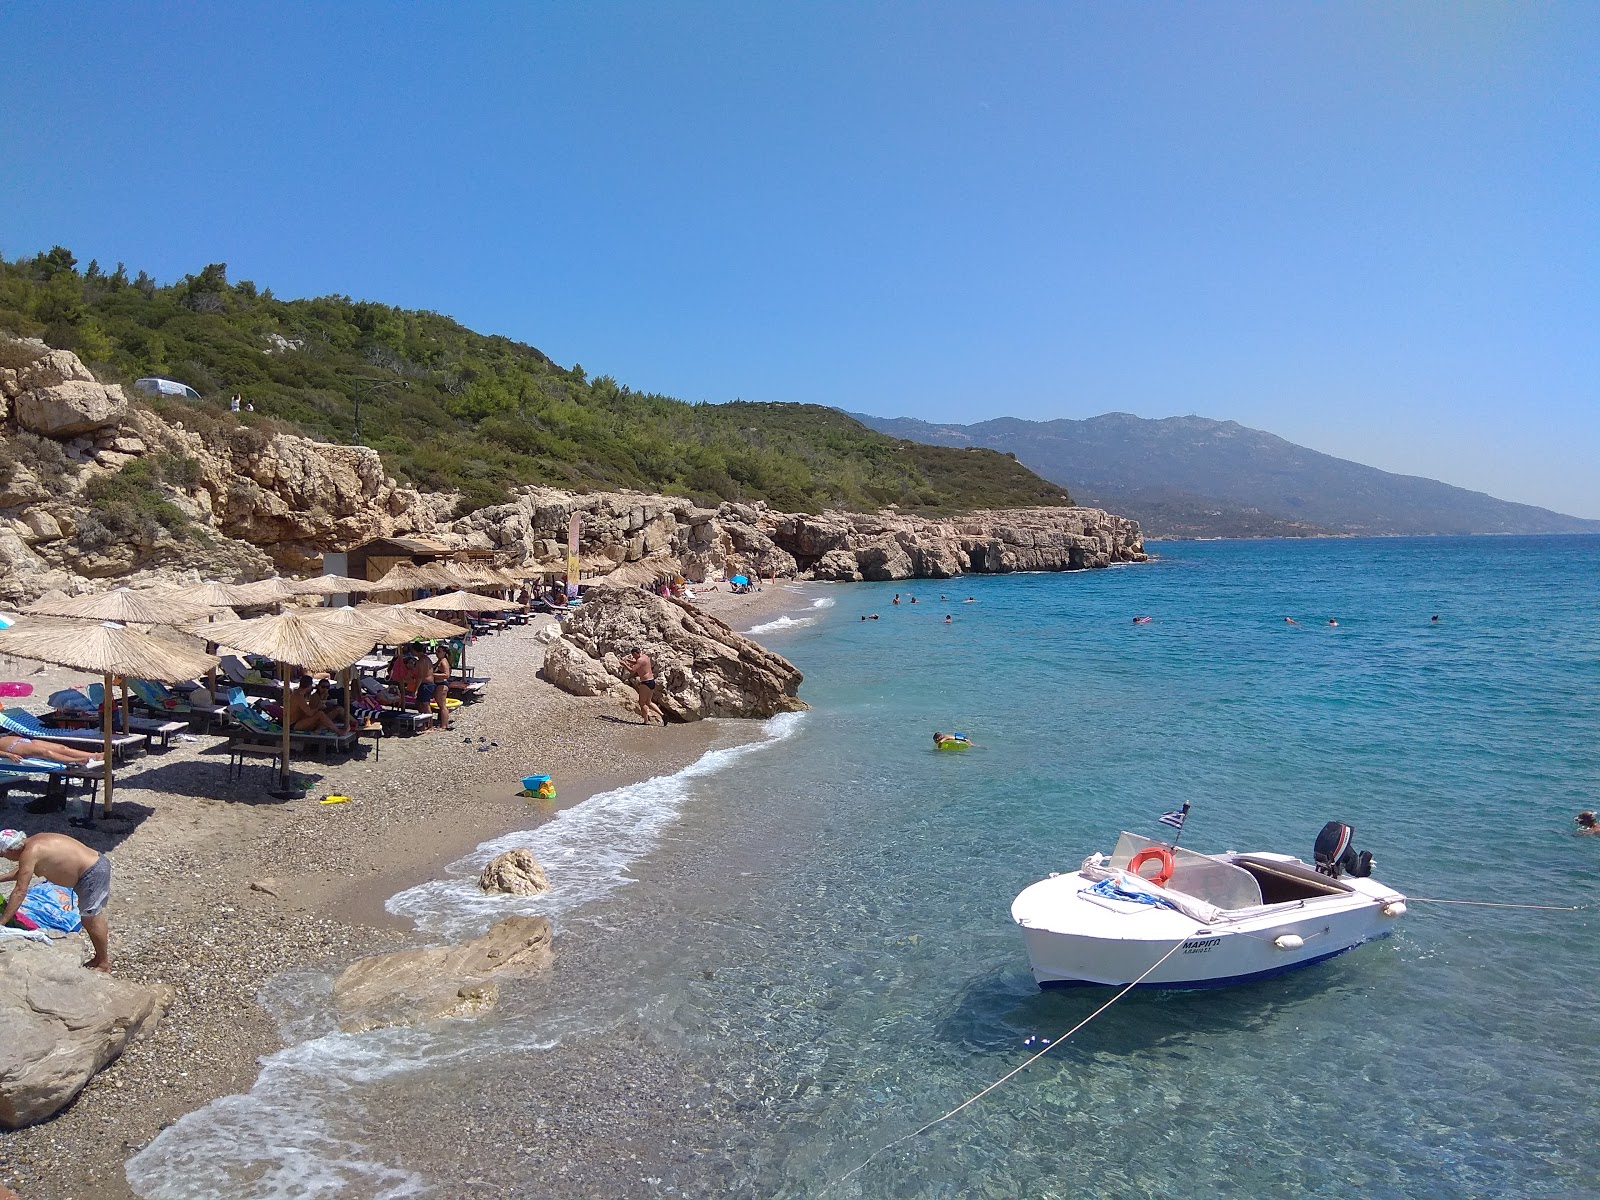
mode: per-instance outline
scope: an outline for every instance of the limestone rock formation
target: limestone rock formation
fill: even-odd
[[[165,417],[98,382],[75,355],[34,342],[0,339],[0,603],[23,603],[51,587],[74,589],[82,579],[121,578],[136,572],[193,570],[215,579],[257,578],[271,571],[315,572],[326,552],[343,551],[375,537],[421,535],[451,546],[490,549],[507,565],[563,564],[569,521],[578,517],[586,572],[628,567],[629,583],[658,572],[700,581],[741,570],[772,576],[839,581],[944,578],[963,573],[1080,569],[1144,559],[1137,524],[1092,508],[1044,508],[932,518],[895,512],[786,514],[755,501],[704,508],[688,499],[631,492],[577,494],[543,487],[523,488],[511,501],[456,518],[454,494],[417,492],[388,477],[377,451],[276,433],[208,408],[186,429],[181,405]],[[189,523],[188,532],[147,519],[133,528],[109,528],[85,490],[92,481],[149,462],[138,487],[151,487]],[[552,648],[551,672],[565,671],[574,687],[608,687],[559,644]]]
[[[519,848],[504,852],[489,862],[480,874],[478,885],[484,892],[499,892],[517,895],[537,895],[549,890],[549,883],[544,869],[529,849]]]
[[[45,946],[19,939],[0,940],[0,1115],[0,1126],[14,1129],[42,1121],[68,1104],[100,1069],[117,1057],[131,1040],[158,1023],[174,996],[171,988],[140,985],[83,968],[81,950]]]
[[[548,642],[540,674],[548,681],[569,694],[588,697],[610,694],[622,699],[632,698],[634,692],[617,676],[612,674],[601,661],[592,657],[578,645],[562,636]]]
[[[9,401],[21,428],[55,438],[65,438],[116,424],[128,407],[126,398],[119,385],[102,385],[71,351],[51,350],[42,342],[30,340],[15,343],[18,366],[0,368],[0,393]]]
[[[795,695],[804,676],[792,664],[714,618],[684,603],[633,588],[592,587],[583,606],[567,619],[563,638],[547,650],[545,672],[552,682],[564,687],[575,677],[586,687],[597,685],[603,672],[606,690],[632,696],[621,661],[638,645],[650,655],[658,685],[654,698],[669,720],[690,721],[711,717],[763,718],[808,707]],[[558,666],[552,671],[551,653],[556,654]],[[600,694],[588,689],[578,694]]]
[[[345,970],[334,983],[334,1000],[341,1028],[350,1031],[413,1024],[442,1017],[474,1015],[492,1009],[498,1002],[497,980],[528,976],[548,969],[553,962],[552,931],[545,917],[520,915],[503,918],[482,936],[464,944],[410,950],[360,959]]]

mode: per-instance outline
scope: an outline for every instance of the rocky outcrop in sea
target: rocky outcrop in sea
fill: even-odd
[[[128,399],[119,386],[100,384],[74,355],[36,342],[5,340],[0,364],[0,601],[17,604],[53,588],[79,592],[89,580],[119,580],[147,572],[178,578],[254,579],[273,571],[315,573],[323,556],[381,536],[424,536],[447,545],[495,550],[506,563],[563,565],[569,520],[581,516],[583,564],[593,574],[624,566],[641,579],[660,571],[700,579],[738,570],[833,581],[944,578],[961,574],[1085,569],[1145,559],[1138,523],[1094,508],[1042,508],[978,512],[943,519],[897,512],[788,514],[756,502],[703,507],[688,499],[632,492],[581,494],[539,486],[522,489],[511,501],[457,517],[454,494],[418,492],[389,477],[376,450],[325,443],[240,422],[214,410],[197,408],[192,420],[169,408],[170,420]]]
[[[651,658],[656,685],[653,699],[668,721],[693,721],[712,717],[763,718],[808,707],[797,695],[803,674],[789,662],[691,605],[632,587],[592,587],[583,605],[564,621],[560,636],[548,642],[541,674],[570,694],[589,696],[610,694],[631,703],[636,694],[620,661],[641,647]]]

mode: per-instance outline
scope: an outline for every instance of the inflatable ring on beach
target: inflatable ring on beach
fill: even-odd
[[[1134,855],[1128,864],[1128,870],[1159,887],[1164,885],[1170,880],[1175,868],[1174,858],[1170,850],[1163,846],[1152,845],[1144,848]],[[1145,877],[1140,872],[1140,867],[1151,860],[1160,862],[1159,868],[1155,876]]]

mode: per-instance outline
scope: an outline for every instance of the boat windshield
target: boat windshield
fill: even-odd
[[[1233,910],[1258,906],[1264,903],[1260,885],[1250,873],[1242,868],[1180,847],[1175,847],[1124,831],[1120,836],[1111,857],[1109,866],[1126,870],[1131,859],[1147,846],[1164,846],[1172,853],[1174,861],[1173,875],[1165,887],[1196,898],[1223,910]]]

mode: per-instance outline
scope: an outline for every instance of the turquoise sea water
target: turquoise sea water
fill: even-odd
[[[129,1174],[144,1194],[461,1195],[462,1184],[369,1145],[363,1087],[466,1094],[484,1057],[515,1055],[530,1079],[558,1046],[639,1024],[694,1077],[737,1100],[716,1139],[672,1177],[639,1180],[638,1195],[1587,1197],[1600,1194],[1600,1025],[1595,1018],[1600,926],[1594,914],[1413,904],[1392,938],[1290,976],[1223,992],[1132,994],[1033,1066],[948,1122],[858,1164],[983,1088],[1108,999],[1107,991],[1039,992],[1007,910],[1022,886],[1111,846],[1120,828],[1153,835],[1160,812],[1193,801],[1185,842],[1198,850],[1273,849],[1306,856],[1327,819],[1351,822],[1383,881],[1415,896],[1558,906],[1594,903],[1600,839],[1573,837],[1573,813],[1600,803],[1600,538],[1170,543],[1151,564],[1103,571],[813,589],[832,605],[757,636],[805,669],[811,713],[775,722],[761,747],[720,755],[689,776],[628,788],[535,833],[543,858],[574,862],[565,899],[546,902],[567,945],[583,949],[605,987],[548,991],[486,1024],[375,1040],[319,1033],[314,1001],[284,1002],[307,1041],[270,1063],[256,1094],[201,1110],[137,1158]],[[291,1092],[300,1128],[320,1114],[321,1159],[287,1161],[253,1132],[275,1121],[272,1095]],[[435,887],[396,900],[428,929],[456,934],[487,922]],[[967,732],[981,747],[964,755],[933,752],[934,728]]]

